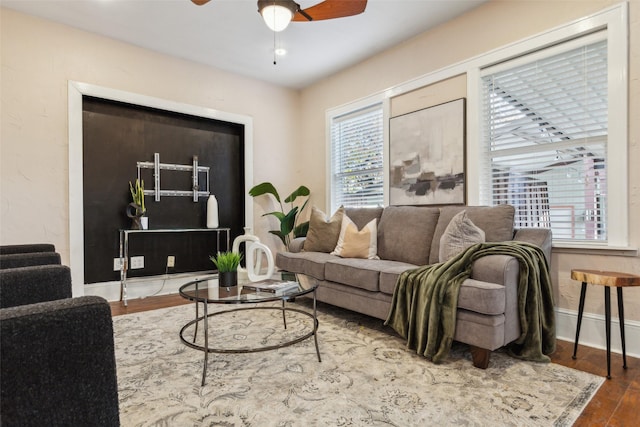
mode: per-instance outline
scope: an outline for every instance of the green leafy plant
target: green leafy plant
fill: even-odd
[[[217,269],[220,273],[237,271],[237,270],[242,259],[242,255],[238,253],[228,251],[226,252],[219,252],[214,256],[210,256],[210,260],[213,262]]]
[[[136,179],[135,186],[129,181],[130,190],[133,202],[140,207],[141,214],[145,214],[146,210],[144,203],[144,181]]]
[[[263,214],[263,216],[271,215],[277,217],[280,223],[280,230],[270,230],[269,232],[279,237],[287,249],[292,238],[306,236],[309,225],[308,221],[297,225],[298,215],[304,210],[309,200],[308,197],[311,191],[305,186],[300,186],[287,197],[283,201],[289,204],[289,210],[285,213],[284,207],[278,192],[272,184],[268,182],[264,182],[253,187],[249,192],[252,197],[256,197],[268,194],[275,198],[280,207],[280,211],[274,211]],[[307,197],[301,207],[292,203],[299,197]]]

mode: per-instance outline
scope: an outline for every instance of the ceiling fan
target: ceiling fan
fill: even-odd
[[[258,11],[262,16],[268,27],[274,31],[281,31],[285,29],[291,21],[303,21],[324,20],[344,17],[356,15],[362,13],[366,9],[367,0],[325,0],[315,5],[302,10],[300,5],[292,0],[258,0]],[[211,0],[190,0],[197,5],[204,5]]]

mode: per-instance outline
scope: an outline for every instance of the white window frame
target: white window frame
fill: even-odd
[[[386,178],[388,175],[388,166],[387,162],[388,156],[388,144],[389,100],[382,94],[378,94],[335,108],[328,110],[326,114],[326,152],[327,164],[326,179],[327,197],[326,204],[331,213],[339,208],[332,191],[334,182],[332,158],[332,124],[334,120],[342,116],[380,104],[382,108],[383,120],[383,175],[384,179],[383,192],[384,205],[388,205],[388,181]]]
[[[561,181],[562,191],[568,191],[566,185],[570,185],[569,179],[564,177],[564,171],[559,168],[552,171],[539,177],[545,184],[545,201],[537,200],[540,203],[546,203],[548,208],[545,215],[545,209],[540,206],[537,207],[543,209],[540,213],[545,216],[541,218],[532,211],[527,211],[527,216],[524,222],[530,222],[535,223],[541,220],[545,225],[538,226],[549,226],[549,221],[553,232],[553,237],[557,244],[561,239],[572,244],[576,241],[602,244],[606,244],[608,239],[606,233],[607,219],[609,216],[605,205],[602,210],[598,209],[598,220],[589,222],[586,218],[587,205],[588,203],[584,196],[579,198],[577,194],[575,194],[576,199],[566,203],[559,202],[559,200],[567,200],[563,197],[554,196],[554,190],[559,181]],[[486,204],[491,204],[494,199],[495,193],[495,185],[492,181],[492,177],[495,178],[489,169],[489,163],[494,164],[492,158],[506,156],[510,154],[523,156],[526,152],[535,159],[540,154],[544,156],[554,151],[556,152],[556,159],[558,159],[558,149],[562,150],[563,147],[574,147],[574,149],[585,146],[594,147],[598,147],[601,143],[605,151],[608,140],[606,135],[598,134],[597,137],[592,129],[588,131],[576,125],[576,128],[570,128],[565,130],[563,127],[569,123],[559,123],[553,122],[553,128],[567,136],[570,139],[564,141],[554,140],[541,145],[535,144],[528,146],[519,147],[499,145],[492,150],[488,145],[489,134],[483,132],[482,147],[484,166],[484,174],[481,183],[487,186],[481,186],[480,199]],[[584,60],[585,49],[596,49],[592,47],[596,44],[604,47],[605,51],[601,55],[606,57],[606,48],[607,35],[606,31],[601,31],[584,36],[535,52],[520,57],[494,66],[483,69],[480,74],[483,79],[483,87],[487,82],[485,77],[499,75],[505,72],[518,75],[520,67],[526,67],[527,72],[531,72],[532,67],[551,58],[558,60],[552,64],[556,65],[569,60],[566,55],[571,54],[579,56],[579,60]],[[573,236],[573,228],[568,224],[575,219],[568,211],[558,215],[567,215],[562,217],[554,216],[552,208],[565,204],[573,206],[580,212],[583,208],[585,211],[585,219],[583,224],[578,218],[575,232],[576,236]],[[521,129],[523,133],[530,132],[526,134],[536,138],[531,134],[540,135],[540,127],[536,127],[535,132],[529,128],[525,129]],[[602,164],[606,177],[606,172],[609,168],[606,158],[606,151],[602,155]],[[506,90],[508,94],[513,96],[518,102],[523,101],[517,92],[512,92],[507,88]],[[601,234],[591,235],[587,230],[590,224],[593,229],[594,234],[599,230],[604,231],[604,235]],[[486,127],[489,117],[483,115],[483,120],[481,128],[486,131]],[[601,68],[599,76],[606,77],[609,68]],[[528,101],[542,103],[542,98],[535,98],[531,95],[532,98],[524,102],[528,104]],[[525,116],[525,113],[516,106],[513,109],[513,115],[518,111],[520,116]],[[585,184],[573,188],[574,191],[585,191]],[[518,197],[523,197],[518,188],[511,196]],[[534,107],[528,112],[536,115],[541,112]],[[602,112],[606,121],[608,112],[608,99],[607,101],[607,110]],[[589,74],[589,83],[594,76],[590,71]],[[574,79],[570,82],[569,80],[562,82],[569,84],[575,83]],[[562,233],[562,226],[566,224],[565,234]],[[526,117],[527,123],[532,123],[530,117]],[[542,112],[542,116],[545,120],[549,117]],[[561,176],[557,179],[551,179],[551,174],[556,177]],[[558,109],[568,108],[562,104]],[[518,178],[514,181],[509,180],[513,186]],[[575,214],[579,219],[583,214]],[[579,91],[584,90],[584,86],[581,86]],[[550,160],[546,164],[550,164],[554,162]],[[608,122],[603,125],[608,128]],[[606,201],[606,191],[603,196]],[[600,224],[604,225],[604,228],[600,228]],[[610,61],[606,60],[607,67]],[[509,139],[510,143],[513,144],[513,140]],[[542,71],[546,68],[542,65]],[[575,108],[581,108],[578,104]],[[496,142],[500,145],[500,139]],[[592,148],[589,148],[589,152],[592,152]],[[604,84],[608,87],[606,80]],[[594,93],[589,94],[595,97]],[[552,117],[554,113],[549,113]],[[578,132],[582,132],[579,137]],[[585,134],[590,135],[585,138]],[[516,165],[515,170],[519,169]],[[571,60],[575,60],[573,56]],[[487,114],[486,110],[483,114]],[[520,216],[517,212],[516,216]],[[564,110],[568,113],[569,110]]]
[[[607,224],[608,236],[607,242],[563,241],[554,243],[554,247],[606,249],[627,249],[629,244],[628,225],[628,173],[627,169],[628,135],[628,6],[624,3],[590,16],[513,44],[479,57],[467,72],[468,96],[467,159],[479,159],[481,155],[482,121],[482,86],[480,74],[482,69],[564,42],[603,30],[607,30],[608,68],[608,83],[609,117],[614,119],[609,121],[609,129],[607,149],[607,163],[616,167],[610,166],[607,173],[608,187],[607,212],[614,213]],[[482,162],[467,163],[467,182],[479,183],[484,177],[480,170]],[[469,186],[468,204],[483,204],[478,185]]]

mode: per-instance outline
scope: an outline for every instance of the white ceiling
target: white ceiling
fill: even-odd
[[[197,6],[189,0],[1,0],[2,6],[106,36],[156,51],[290,88],[302,88],[336,72],[438,25],[479,5],[488,0],[369,0],[365,12],[356,16],[316,22],[292,22],[284,32],[274,34],[267,28],[257,11],[257,0],[212,0],[204,6]],[[287,49],[287,55],[278,58],[274,66],[273,45]],[[318,3],[320,0],[297,0],[303,9]]]

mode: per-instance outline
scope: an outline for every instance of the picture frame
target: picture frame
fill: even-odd
[[[394,205],[431,205],[466,204],[466,98],[461,98],[398,116],[390,119],[389,158],[389,204]]]

